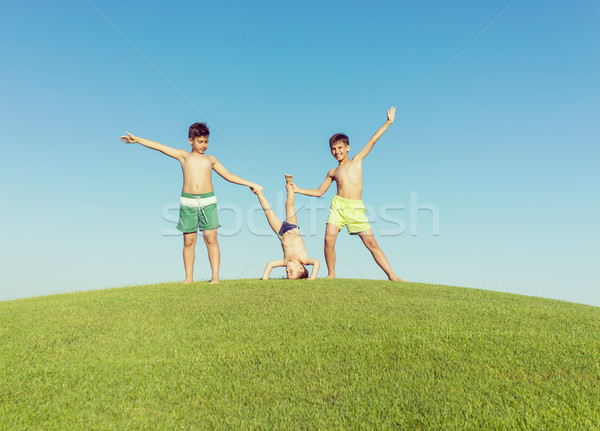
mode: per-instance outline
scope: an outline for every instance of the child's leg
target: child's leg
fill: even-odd
[[[294,205],[295,197],[295,193],[292,188],[289,184],[286,185],[287,195],[285,207],[286,209],[286,222],[293,224],[297,224],[297,219]]]
[[[404,281],[395,274],[392,269],[385,255],[379,246],[373,234],[371,229],[367,230],[359,233],[360,238],[371,253],[376,262],[386,274],[390,280],[395,281]]]
[[[336,278],[335,269],[335,263],[336,259],[335,246],[336,240],[339,233],[339,228],[333,224],[327,223],[326,227],[325,238],[324,250],[325,258],[328,270],[328,276],[325,278]]]
[[[271,207],[271,206],[264,196],[262,192],[262,188],[257,189],[256,193],[259,199],[259,201],[264,211],[270,226],[277,235],[283,223],[276,217],[274,212]]]
[[[193,283],[193,272],[195,257],[195,247],[197,239],[197,232],[193,232],[191,233],[184,233],[183,236],[184,242],[183,255],[184,265],[186,276],[185,281],[184,279],[183,284]]]
[[[212,273],[211,282],[209,283],[219,283],[220,252],[218,241],[217,231],[218,230],[214,229],[202,231],[204,241],[207,247],[208,255]]]

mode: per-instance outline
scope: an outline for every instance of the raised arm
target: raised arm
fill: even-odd
[[[182,161],[187,153],[186,151],[180,149],[176,149],[153,141],[135,136],[126,131],[127,135],[121,136],[120,140],[128,144],[137,143],[144,146],[161,152],[166,155]]]
[[[214,171],[227,181],[237,184],[247,186],[254,190],[257,184],[246,180],[236,175],[231,173],[213,156],[209,156],[209,157],[213,163],[213,167]]]
[[[283,260],[276,260],[268,263],[264,271],[262,278],[262,280],[267,280],[273,268],[285,266],[285,264]]]
[[[364,159],[369,152],[370,152],[377,141],[394,121],[395,114],[396,108],[392,106],[387,112],[387,119],[383,126],[382,125],[379,129],[370,139],[360,152],[355,155],[352,160],[360,161]]]
[[[333,171],[335,170],[330,170],[322,184],[316,189],[303,189],[298,187],[294,184],[292,184],[295,192],[301,194],[318,197],[322,196],[329,188],[333,181]]]
[[[318,260],[314,258],[308,258],[304,260],[301,262],[305,265],[312,265],[313,267],[310,275],[308,279],[313,281],[316,277],[319,270],[320,264],[319,260]]]

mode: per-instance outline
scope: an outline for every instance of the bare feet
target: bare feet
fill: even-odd
[[[394,274],[393,276],[389,277],[389,280],[392,281],[407,282]]]
[[[187,280],[189,279],[184,280],[181,284],[189,284],[193,283],[193,280],[191,279]]]
[[[208,283],[211,284],[217,284],[219,283],[219,279],[217,278],[218,279],[213,279]]]
[[[328,274],[326,277],[326,279],[335,279],[336,277],[336,275],[334,274]]]

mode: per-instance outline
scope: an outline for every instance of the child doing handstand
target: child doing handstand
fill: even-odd
[[[279,237],[283,251],[284,257],[282,260],[275,260],[268,263],[263,274],[262,280],[267,280],[273,268],[278,267],[286,267],[287,279],[294,279],[307,278],[314,281],[318,272],[320,264],[318,260],[307,256],[305,245],[297,225],[297,219],[294,204],[295,194],[291,176],[286,175],[286,183],[287,197],[285,206],[286,210],[286,219],[282,222],[275,214],[263,193],[263,188],[260,186],[253,187],[253,191],[257,194],[260,203],[264,211],[270,226]],[[312,265],[313,268],[309,278],[305,265]]]

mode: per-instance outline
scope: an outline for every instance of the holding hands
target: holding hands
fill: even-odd
[[[257,195],[263,191],[263,187],[257,184],[253,183],[249,185],[250,188],[253,193],[257,194]]]
[[[296,193],[296,186],[293,182],[293,176],[289,174],[285,174],[286,184],[286,191],[291,192],[289,191]]]
[[[292,176],[290,175],[285,175],[286,181],[285,188],[286,186],[286,191],[289,193],[296,193],[296,189],[297,189],[296,185],[292,182]],[[249,186],[252,192],[257,195],[263,192],[264,187],[254,183],[253,183],[249,185]]]

